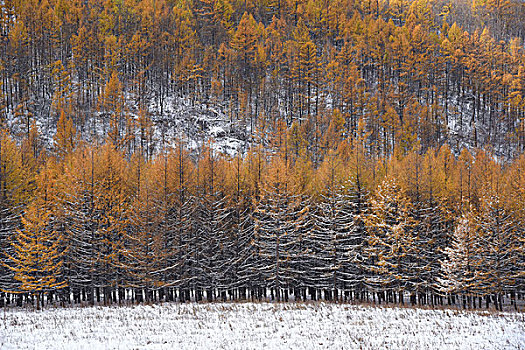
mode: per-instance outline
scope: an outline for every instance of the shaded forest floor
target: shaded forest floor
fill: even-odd
[[[37,312],[27,309],[4,309],[1,314],[0,349],[135,349],[256,349],[313,349],[317,348],[348,349],[525,349],[525,313],[497,313],[490,311],[471,312],[449,309],[442,310],[322,303],[247,303],[171,303],[120,307],[56,308]]]

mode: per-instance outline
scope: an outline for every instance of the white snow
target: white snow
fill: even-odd
[[[0,349],[226,349],[525,349],[525,315],[521,313],[502,313],[466,312],[454,310],[432,310],[405,308],[386,308],[340,304],[310,303],[241,303],[181,304],[174,303],[161,305],[143,306],[68,308],[49,309],[42,311],[18,309],[3,310],[0,337]]]

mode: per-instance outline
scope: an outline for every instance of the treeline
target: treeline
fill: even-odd
[[[494,306],[501,310],[505,297],[514,304],[523,296],[525,276],[525,155],[510,163],[500,163],[488,150],[464,151],[456,158],[448,146],[421,152],[417,149],[388,158],[374,158],[366,153],[364,137],[352,142],[343,142],[316,167],[297,141],[297,135],[283,125],[277,128],[281,132],[268,136],[272,148],[255,147],[244,157],[226,158],[205,147],[196,159],[192,159],[181,140],[176,148],[164,147],[154,159],[147,160],[143,149],[129,157],[109,140],[100,146],[79,141],[66,117],[61,117],[53,153],[39,151],[33,142],[17,145],[7,133],[1,137],[1,230],[0,305],[36,300],[39,306],[45,300],[67,303],[99,303],[207,300],[310,300],[407,302],[431,305],[454,304],[469,307]]]
[[[2,130],[0,156],[0,304],[50,300],[77,303],[171,300],[294,299],[359,300],[429,304],[494,305],[500,310],[506,297],[516,306],[524,291],[525,97],[524,3],[508,1],[368,1],[104,0],[5,0],[0,5],[0,118]],[[234,158],[216,153],[213,141],[195,149],[195,136],[173,112],[177,107],[217,113],[232,126],[225,132],[242,141],[246,148]]]
[[[525,5],[520,1],[497,0],[453,1],[432,0],[352,1],[259,0],[255,1],[221,0],[70,0],[7,0],[0,3],[1,120],[19,141],[28,136],[33,122],[46,135],[52,135],[62,112],[70,119],[83,138],[102,140],[111,133],[113,142],[133,153],[139,142],[148,144],[152,155],[160,149],[163,136],[181,132],[173,129],[172,103],[193,105],[220,111],[235,127],[235,137],[251,144],[258,130],[273,131],[277,121],[284,121],[288,127],[297,124],[307,143],[311,160],[320,163],[329,148],[327,133],[345,139],[356,139],[360,122],[367,134],[366,148],[371,155],[389,157],[399,143],[409,148],[417,140],[424,151],[448,143],[457,155],[462,148],[491,146],[495,155],[511,159],[525,149],[525,56],[523,46]]]

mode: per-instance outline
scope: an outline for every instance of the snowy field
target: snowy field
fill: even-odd
[[[464,312],[453,310],[430,310],[403,308],[384,308],[316,303],[300,304],[240,303],[236,304],[170,304],[147,306],[76,308],[49,309],[41,312],[18,309],[2,311],[2,328],[0,332],[0,349],[237,349],[453,349],[525,349],[525,314],[515,313],[492,314],[481,312]]]

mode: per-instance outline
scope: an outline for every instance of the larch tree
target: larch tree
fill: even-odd
[[[355,182],[351,180],[345,180],[341,175],[343,164],[334,151],[325,161],[322,166],[325,170],[323,185],[324,189],[320,190],[320,197],[312,214],[313,226],[307,239],[312,243],[308,247],[311,251],[309,259],[312,263],[307,268],[312,271],[304,276],[311,276],[309,283],[325,291],[326,298],[338,301],[344,297],[339,293],[344,293],[345,298],[349,298],[349,293],[353,291],[359,296],[363,289],[364,270],[362,271],[364,232],[363,228],[358,217],[361,204],[355,192]]]
[[[97,263],[101,272],[101,284],[103,288],[104,304],[117,300],[117,292],[122,293],[123,282],[124,278],[121,266],[124,259],[121,248],[122,248],[124,233],[129,224],[129,218],[130,202],[124,174],[126,165],[121,153],[115,149],[113,143],[107,143],[101,148],[96,164],[95,173],[98,178],[98,195],[95,201],[94,206],[98,216],[97,239],[98,246]]]
[[[487,308],[489,304],[491,295],[497,309],[502,311],[503,299],[504,295],[509,293],[515,289],[514,269],[518,261],[518,249],[520,244],[518,240],[520,229],[522,223],[517,220],[517,216],[509,211],[505,206],[501,198],[496,194],[486,194],[481,201],[481,210],[475,218],[475,224],[479,230],[480,262],[476,277],[480,293],[486,297]]]
[[[55,226],[55,214],[52,206],[53,200],[52,186],[56,176],[53,172],[52,165],[48,165],[39,175],[37,179],[41,190],[37,198],[27,209],[22,218],[22,228],[17,230],[12,245],[12,255],[9,255],[7,265],[14,273],[14,278],[18,283],[16,292],[26,292],[36,297],[36,305],[37,309],[44,306],[44,292],[50,292],[65,287],[67,282],[63,279],[62,268],[64,252],[61,242],[62,238]]]
[[[270,288],[272,300],[274,297],[277,301],[288,300],[289,288],[293,288],[300,276],[300,272],[296,268],[295,264],[306,252],[299,250],[303,240],[300,231],[300,224],[305,218],[308,208],[300,208],[301,201],[299,197],[291,194],[291,185],[286,175],[286,163],[281,159],[276,159],[272,165],[273,169],[267,182],[266,187],[254,211],[255,231],[254,243],[259,259],[258,270],[263,278],[267,288]]]
[[[7,133],[3,132],[0,135],[0,246],[0,288],[2,291],[0,297],[0,303],[3,304],[10,301],[3,292],[7,290],[16,290],[16,286],[17,282],[13,279],[13,271],[7,267],[8,257],[13,254],[13,247],[11,243],[15,237],[17,229],[20,229],[21,221],[21,215],[25,206],[29,201],[33,191],[33,175],[27,168],[23,166],[22,157],[13,139]]]
[[[378,188],[376,194],[371,200],[369,213],[365,218],[366,227],[368,231],[367,264],[373,275],[368,278],[368,283],[373,290],[379,292],[379,298],[383,300],[386,291],[386,301],[396,301],[398,296],[401,303],[404,299],[403,293],[410,287],[415,274],[414,245],[413,219],[410,213],[410,202],[403,194],[400,187],[393,178],[384,180]]]
[[[76,130],[73,125],[72,119],[66,117],[65,111],[64,113],[63,109],[60,113],[60,116],[57,123],[57,131],[54,138],[56,155],[61,159],[62,159],[73,151],[77,143]]]
[[[481,263],[480,256],[480,243],[474,220],[474,214],[471,209],[467,209],[458,221],[452,236],[450,246],[445,249],[445,258],[442,262],[442,276],[439,280],[441,287],[441,291],[447,294],[450,302],[455,303],[456,296],[462,298],[463,307],[471,306],[475,302],[473,298],[479,294],[478,282],[476,277]]]

